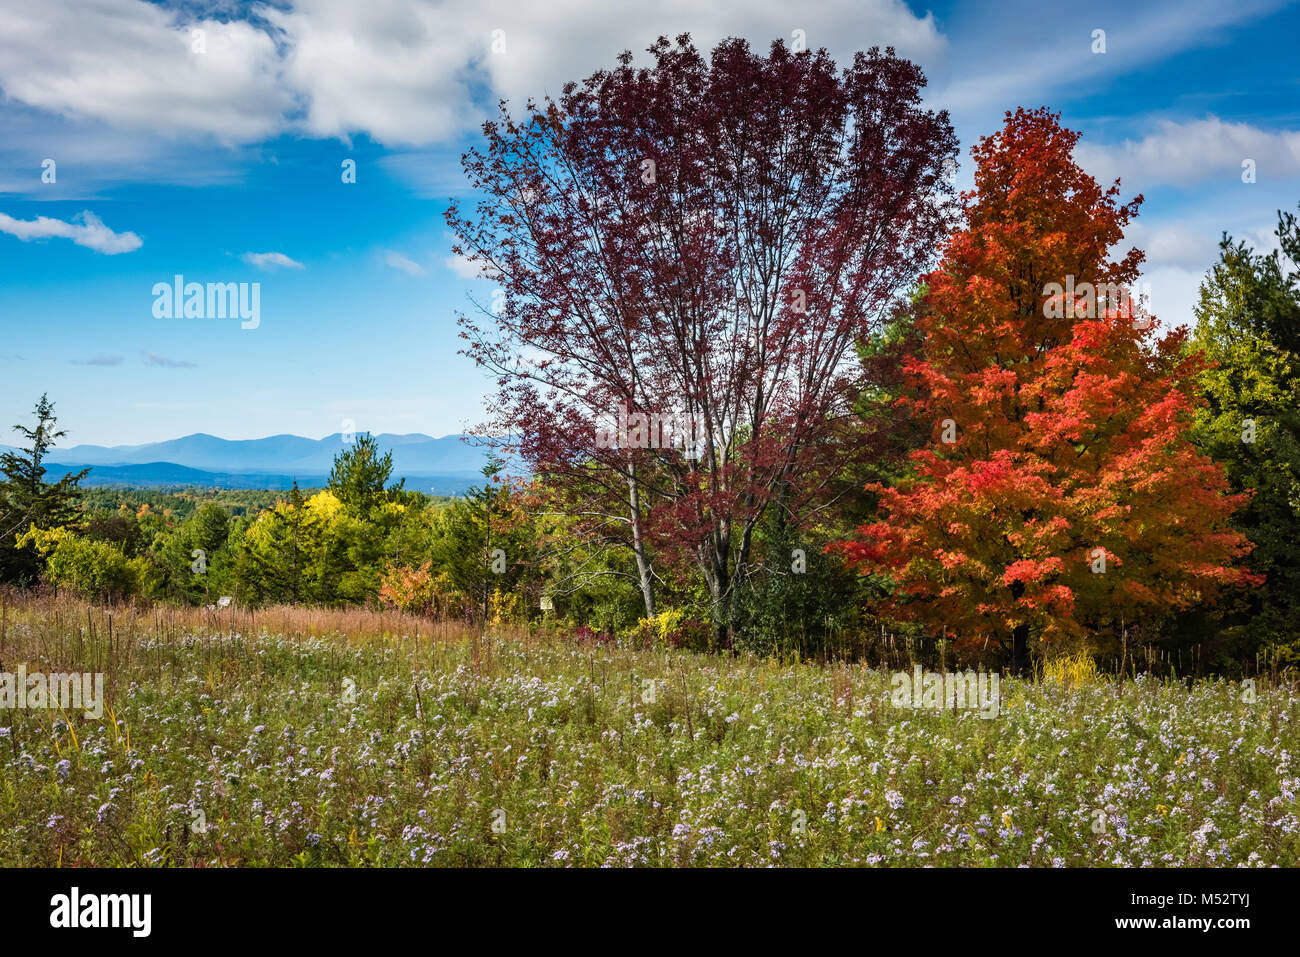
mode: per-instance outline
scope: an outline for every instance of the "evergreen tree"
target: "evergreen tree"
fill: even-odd
[[[48,452],[67,432],[57,429],[53,404],[44,393],[35,408],[36,428],[29,428],[19,423],[13,427],[26,440],[26,446],[17,451],[0,454],[0,470],[5,478],[0,483],[0,580],[22,584],[34,582],[40,570],[40,558],[34,550],[16,548],[16,537],[33,526],[43,529],[62,528],[76,520],[78,513],[79,482],[90,470],[66,474],[57,482],[47,483],[45,463]]]
[[[331,471],[328,486],[344,504],[364,511],[384,501],[390,493],[396,493],[404,487],[404,479],[390,488],[386,487],[392,472],[392,451],[380,455],[376,439],[367,433],[357,437],[351,445],[336,455]]]
[[[1255,543],[1251,566],[1268,577],[1265,586],[1238,595],[1217,625],[1201,614],[1180,618],[1175,630],[1223,640],[1225,656],[1249,660],[1262,647],[1288,643],[1290,658],[1300,653],[1300,557],[1295,546],[1300,539],[1300,266],[1300,233],[1294,213],[1280,213],[1276,232],[1282,249],[1260,254],[1225,235],[1220,245],[1220,257],[1203,282],[1195,311],[1198,323],[1190,348],[1202,351],[1211,364],[1199,377],[1205,403],[1196,413],[1194,436],[1199,448],[1222,464],[1234,491],[1254,490],[1248,505],[1233,518],[1233,525]]]

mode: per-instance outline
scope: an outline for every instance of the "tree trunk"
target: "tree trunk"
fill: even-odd
[[[1018,677],[1027,677],[1029,669],[1029,625],[1021,623],[1014,628],[1012,634],[1012,673]]]
[[[728,562],[730,547],[730,536],[728,531],[715,525],[710,546],[710,553],[704,570],[706,581],[710,591],[714,642],[719,649],[727,646],[730,632],[731,616],[730,600],[733,583]]]
[[[627,481],[628,485],[632,535],[632,549],[637,563],[638,577],[647,619],[656,617],[652,568],[646,552],[640,509],[640,496],[636,481],[635,467],[628,472]]]
[[[1012,632],[1012,657],[1011,670],[1013,675],[1017,677],[1024,677],[1028,676],[1029,660],[1029,626],[1026,622],[1015,626]],[[1023,596],[1026,587],[1022,581],[1018,580],[1012,583],[1011,590],[1012,596],[1017,599]]]

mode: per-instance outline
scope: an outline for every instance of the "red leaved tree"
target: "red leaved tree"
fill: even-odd
[[[1105,191],[1070,158],[1079,134],[1062,128],[1055,113],[1019,110],[973,149],[976,191],[966,196],[965,226],[950,238],[916,317],[923,345],[905,367],[910,387],[898,406],[932,426],[932,442],[914,453],[915,480],[879,492],[881,519],[859,529],[860,540],[833,545],[862,570],[887,576],[895,585],[888,611],[954,637],[956,650],[974,658],[986,647],[1009,654],[1014,671],[1027,669],[1031,639],[1039,650],[1100,628],[1122,629],[1140,618],[1213,598],[1217,589],[1261,580],[1233,563],[1251,547],[1225,520],[1243,501],[1229,493],[1221,467],[1196,452],[1189,440],[1198,362],[1184,355],[1185,326],[1158,338],[1155,323],[1130,292],[1143,256],[1134,248],[1117,261],[1108,257],[1142,198],[1118,206],[1118,183]]]
[[[470,212],[453,205],[446,218],[459,237],[456,249],[502,290],[487,318],[461,317],[469,354],[498,377],[493,433],[513,436],[522,459],[555,490],[554,505],[582,519],[585,534],[631,549],[647,614],[653,614],[657,562],[702,575],[720,633],[725,631],[747,571],[755,528],[769,511],[798,526],[843,461],[869,453],[873,436],[856,422],[851,409],[865,377],[853,347],[876,326],[901,288],[921,270],[950,223],[951,192],[943,173],[957,146],[947,116],[919,108],[923,76],[912,63],[874,49],[840,71],[825,51],[793,53],[777,42],[763,58],[738,39],[725,40],[706,62],[686,35],[651,46],[652,67],[636,70],[625,52],[617,68],[566,86],[560,101],[527,105],[525,118],[512,119],[503,102],[499,120],[485,124],[486,150],[466,153],[464,167],[482,198]]]

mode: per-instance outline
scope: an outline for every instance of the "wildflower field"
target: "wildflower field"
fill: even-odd
[[[34,598],[3,606],[2,671],[103,671],[106,681],[102,718],[49,710],[0,710],[0,865],[74,866],[1021,866],[1295,865],[1300,857],[1298,692],[1293,684],[1259,679],[1253,695],[1236,682],[1078,679],[1062,672],[1032,681],[1002,680],[1000,713],[899,709],[890,703],[890,675],[848,663],[803,663],[591,644],[523,632],[485,636],[415,619],[355,613],[109,610]]]

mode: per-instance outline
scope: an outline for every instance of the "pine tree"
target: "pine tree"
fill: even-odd
[[[365,510],[381,503],[391,493],[400,490],[404,485],[404,479],[390,489],[386,487],[393,468],[391,451],[379,455],[377,440],[367,432],[355,438],[353,443],[335,456],[329,480],[329,487],[345,505]]]
[[[1233,490],[1253,492],[1249,503],[1232,522],[1256,544],[1251,566],[1268,577],[1265,587],[1238,595],[1219,624],[1182,620],[1179,627],[1221,637],[1234,658],[1250,659],[1261,646],[1289,645],[1291,657],[1300,652],[1300,555],[1295,544],[1300,540],[1300,234],[1294,214],[1280,212],[1276,232],[1281,248],[1264,255],[1225,235],[1220,245],[1220,258],[1203,281],[1196,310],[1198,326],[1189,347],[1202,351],[1211,364],[1199,376],[1206,402],[1197,412],[1194,436],[1201,450],[1223,464]]]
[[[27,445],[19,451],[0,453],[0,471],[5,476],[0,485],[0,580],[24,584],[33,583],[40,571],[40,560],[34,550],[16,548],[16,538],[33,526],[42,529],[63,528],[77,519],[78,511],[79,483],[90,470],[66,474],[57,482],[47,483],[45,463],[48,452],[66,432],[58,428],[53,404],[44,393],[35,408],[36,427],[31,429],[19,423],[12,428],[23,435]]]

